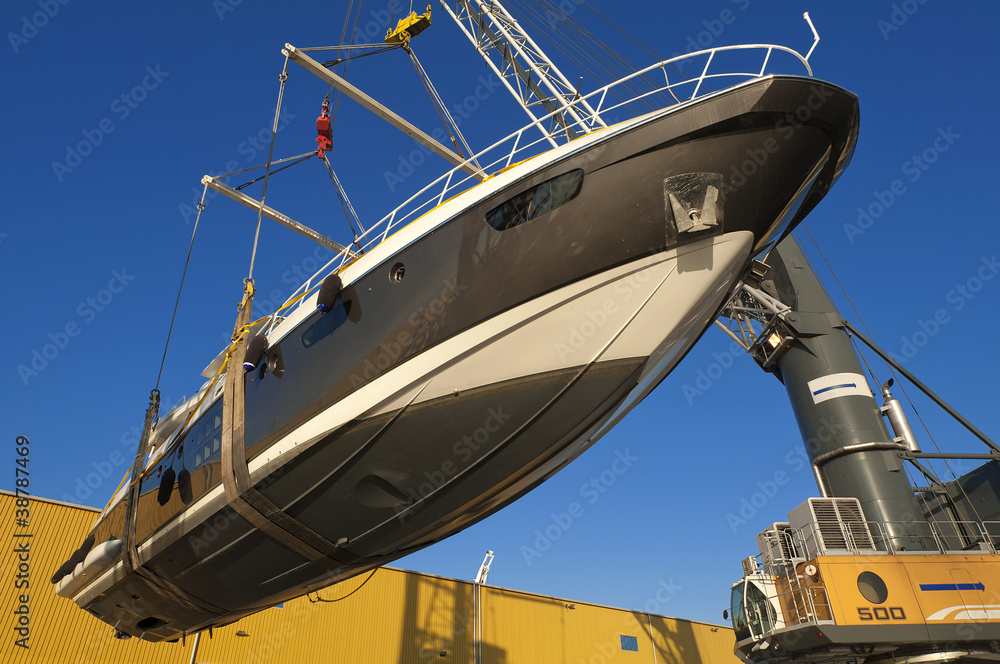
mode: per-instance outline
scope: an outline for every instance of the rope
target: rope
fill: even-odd
[[[204,202],[207,192],[208,185],[205,185],[202,197],[197,206],[198,211],[192,234],[179,288],[170,324],[163,354],[156,382],[155,390],[158,391],[159,386],[172,333],[172,331],[175,321],[190,259],[192,254],[195,237],[197,232],[201,213],[205,210],[205,206]]]
[[[348,598],[357,592],[367,584],[373,577],[379,568],[377,566],[362,583],[356,588],[346,595],[342,597],[334,599],[323,599],[317,591],[317,597],[314,601],[307,593],[307,599],[312,603],[334,603]]]

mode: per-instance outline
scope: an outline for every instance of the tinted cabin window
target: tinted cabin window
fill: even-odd
[[[208,461],[221,459],[221,438],[222,416],[221,409],[222,399],[210,410],[196,428],[186,445],[185,458],[189,460],[193,453],[193,464],[196,469]],[[190,446],[190,453],[186,450]],[[194,469],[189,467],[189,471]]]
[[[221,456],[222,401],[221,399],[184,434],[180,445],[174,444],[159,465],[160,473],[153,472],[143,479],[142,493],[158,489],[160,474],[171,467],[176,473],[185,467],[190,473],[210,461],[219,461]],[[178,457],[178,449],[183,446],[183,463]]]
[[[507,230],[547,213],[570,201],[577,196],[581,188],[584,174],[581,168],[546,181],[506,201],[486,214],[486,222],[498,231]]]

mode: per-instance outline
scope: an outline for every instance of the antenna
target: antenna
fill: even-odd
[[[811,47],[806,55],[804,59],[808,63],[809,58],[821,39],[820,38],[816,29],[813,24],[808,12],[804,12],[803,17],[806,21],[810,28],[813,34],[814,40]]]
[[[494,556],[493,550],[487,550],[486,554],[482,563],[474,580],[475,584],[485,585],[487,580],[488,575]]]

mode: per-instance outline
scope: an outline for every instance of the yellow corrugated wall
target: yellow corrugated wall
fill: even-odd
[[[740,661],[732,654],[735,640],[732,630],[723,627],[577,602],[494,587],[484,587],[482,593],[482,664],[511,664],[515,662],[540,662],[566,664],[601,664],[605,662],[628,664],[675,664],[679,663],[734,664]],[[622,636],[635,637],[638,651],[622,650]]]
[[[3,491],[0,495],[0,581],[0,662],[6,664],[127,662],[138,664],[179,663],[188,661],[180,644],[151,644],[134,639],[122,641],[112,638],[110,627],[82,610],[71,600],[57,596],[49,580],[55,571],[83,541],[97,514],[96,510],[43,500],[30,500],[28,515],[18,514],[15,496]],[[17,617],[13,613],[19,603],[19,595],[26,590],[15,588],[20,560],[15,548],[29,541],[29,625],[28,649],[18,647],[15,642],[20,636],[14,630]],[[27,518],[27,527],[17,525],[17,518]]]
[[[429,662],[475,664],[476,586],[472,583],[382,567],[377,571],[251,616],[200,638],[196,661],[205,664],[267,664],[335,662],[339,664],[425,664]],[[195,638],[184,645],[113,640],[110,627],[54,593],[48,579],[83,539],[97,511],[44,500],[31,501],[28,528],[17,527],[14,496],[0,491],[0,536],[3,541],[0,663],[189,663]],[[733,632],[727,628],[593,605],[483,585],[482,594],[480,664],[600,664],[604,662],[671,664],[735,664]],[[28,651],[15,645],[17,559],[13,545],[31,539],[30,635]],[[622,651],[621,635],[637,637],[638,652]],[[15,536],[30,531],[32,538]]]
[[[216,631],[212,640],[202,638],[197,661],[214,664],[232,664],[272,662],[404,663],[437,662],[472,662],[472,585],[440,578],[381,567],[368,581],[368,574],[285,604],[284,608],[276,608],[248,617],[236,624]]]

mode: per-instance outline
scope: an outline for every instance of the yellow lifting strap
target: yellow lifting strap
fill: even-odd
[[[421,33],[431,25],[431,6],[428,4],[426,13],[419,15],[414,12],[399,20],[395,29],[388,31],[384,41],[388,45],[397,44],[407,45],[411,38]]]

